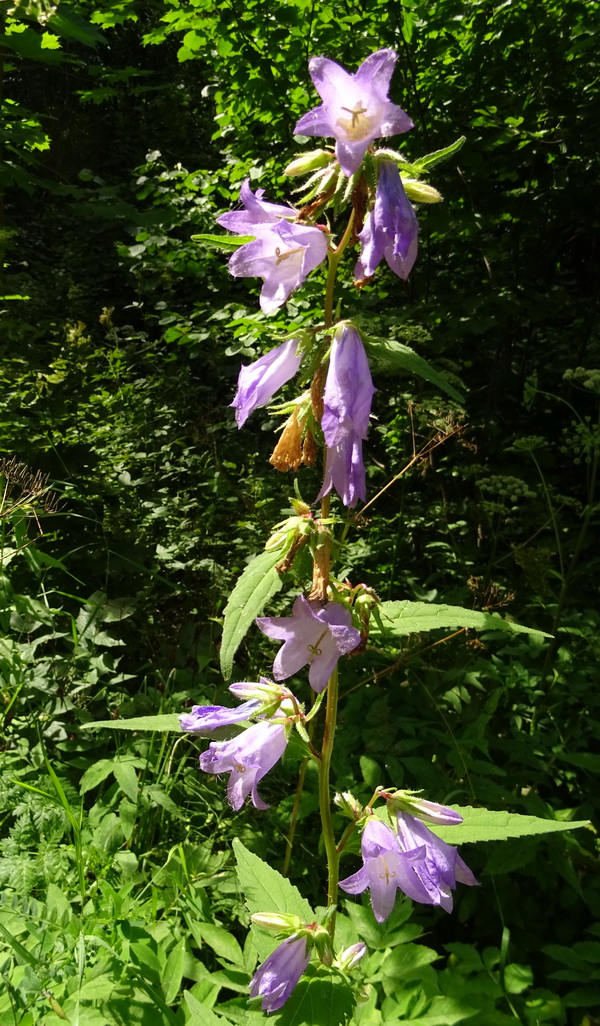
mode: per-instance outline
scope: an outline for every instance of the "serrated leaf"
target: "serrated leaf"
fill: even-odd
[[[196,234],[191,236],[192,241],[205,244],[214,248],[230,251],[234,250],[247,243],[254,241],[255,236],[236,236],[201,234]]]
[[[437,386],[456,401],[463,402],[463,397],[431,364],[409,347],[392,339],[387,339],[365,335],[361,333],[365,348],[375,371],[390,373],[404,371],[422,378]]]
[[[495,613],[484,612],[451,605],[406,601],[385,601],[379,607],[383,626],[386,633],[402,637],[410,634],[424,632],[436,629],[452,629],[463,628],[500,631],[511,633],[523,633],[540,637],[551,637],[545,632],[525,626],[506,619]],[[380,632],[380,628],[375,624],[372,631],[375,635]]]
[[[292,884],[276,870],[246,848],[238,839],[234,839],[233,845],[237,866],[237,875],[248,908],[251,914],[261,912],[277,912],[296,915],[304,922],[314,921],[314,913],[309,904]]]
[[[97,721],[81,724],[80,729],[84,730],[106,728],[120,730],[147,730],[159,732],[173,731],[182,733],[178,714],[163,714],[161,715],[136,717],[128,719],[122,719]]]
[[[229,679],[232,673],[234,655],[255,617],[259,615],[270,598],[279,591],[282,585],[282,580],[274,565],[281,559],[281,549],[262,551],[249,563],[236,583],[225,608],[223,631],[220,655],[220,664],[223,677]]]
[[[567,822],[499,811],[493,811],[477,808],[452,806],[463,816],[463,822],[454,826],[434,827],[430,824],[427,825],[445,841],[455,845],[480,841],[501,840],[511,837],[522,837],[540,835],[589,826],[589,821],[577,821]]]
[[[466,141],[466,136],[461,136],[453,143],[446,147],[426,155],[418,159],[415,163],[416,168],[421,172],[427,170],[440,163],[448,159],[460,150]]]

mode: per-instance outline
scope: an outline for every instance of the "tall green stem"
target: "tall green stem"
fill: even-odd
[[[336,849],[332,820],[330,790],[330,769],[337,719],[338,693],[338,672],[336,667],[328,683],[325,724],[319,769],[319,791],[320,809],[323,837],[328,863],[328,884],[327,907],[335,906],[337,902],[339,871],[339,855]],[[332,936],[335,929],[335,915],[327,925]]]

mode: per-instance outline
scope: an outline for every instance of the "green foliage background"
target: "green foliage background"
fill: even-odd
[[[231,815],[221,782],[198,776],[196,743],[176,734],[80,730],[91,721],[176,712],[193,703],[227,701],[218,660],[223,610],[235,579],[278,521],[293,486],[267,465],[277,421],[263,410],[238,434],[229,409],[238,370],[319,303],[319,276],[275,318],[257,314],[257,282],[229,278],[225,256],[189,241],[192,234],[214,232],[214,217],[235,204],[245,176],[278,201],[290,193],[282,170],[296,151],[294,120],[315,102],[306,59],[322,53],[352,68],[377,47],[394,46],[399,56],[391,95],[416,121],[401,145],[408,160],[467,136],[460,154],[431,175],[446,202],[420,210],[420,258],[408,284],[383,272],[363,294],[344,292],[344,312],[361,316],[368,333],[412,346],[467,398],[462,406],[425,381],[375,368],[375,417],[367,446],[370,496],[399,474],[416,449],[453,434],[384,492],[342,556],[350,578],[369,582],[383,599],[452,603],[502,613],[553,635],[555,640],[463,631],[417,633],[372,647],[347,665],[336,766],[337,785],[367,799],[377,784],[425,788],[430,798],[557,819],[591,819],[589,829],[465,849],[483,887],[460,893],[452,918],[402,904],[383,932],[361,905],[347,905],[347,943],[366,936],[377,950],[363,976],[372,983],[355,1023],[486,1024],[554,1022],[591,1026],[599,1018],[600,908],[597,843],[600,718],[598,691],[597,527],[600,371],[598,329],[598,3],[573,0],[367,0],[352,2],[117,0],[101,3],[10,0],[0,6],[2,136],[0,146],[0,450],[49,475],[61,512],[5,515],[0,603],[0,690],[4,728],[0,760],[0,1025],[52,1026],[65,1015],[86,1025],[255,1022],[244,994],[257,957],[233,871],[232,839],[279,868],[298,767],[295,752],[264,783],[272,809],[261,820],[252,809]],[[314,907],[324,902],[315,783],[309,772],[291,878]],[[273,649],[252,631],[236,655],[235,679],[250,679],[269,665]],[[309,499],[319,487],[307,472],[301,486]]]

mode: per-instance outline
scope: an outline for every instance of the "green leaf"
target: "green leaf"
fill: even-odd
[[[186,1026],[222,1026],[226,1021],[222,1017],[215,1014],[208,1006],[201,1004],[195,996],[189,991],[184,991],[184,997],[187,1008],[190,1013],[190,1017],[186,1019]]]
[[[192,241],[205,244],[211,247],[223,250],[234,250],[247,243],[254,241],[255,236],[234,236],[203,234],[196,234],[191,236]]]
[[[237,864],[237,875],[248,908],[251,914],[261,912],[277,912],[295,915],[305,922],[314,921],[314,913],[309,904],[292,884],[276,870],[247,849],[238,839],[234,839],[233,846]]]
[[[480,841],[503,840],[512,837],[520,837],[540,835],[585,827],[589,825],[588,820],[568,822],[500,811],[491,811],[479,808],[451,806],[463,816],[463,822],[454,826],[434,827],[430,824],[427,825],[445,841],[455,845]]]
[[[503,618],[499,614],[466,609],[458,606],[401,600],[384,602],[379,606],[384,632],[402,637],[412,634],[438,629],[452,629],[463,628],[500,631],[511,633],[523,633],[540,637],[551,637],[545,632],[524,626]],[[374,624],[372,634],[377,635],[380,629]]]
[[[181,939],[171,951],[168,956],[161,982],[166,1005],[172,1005],[174,1002],[180,989],[183,976],[185,960],[185,939]]]
[[[418,159],[415,163],[415,167],[420,171],[425,171],[448,159],[460,150],[466,141],[466,136],[461,136],[455,142],[444,148],[433,152]]]
[[[227,603],[224,614],[223,634],[220,655],[220,664],[223,677],[229,679],[232,673],[234,656],[253,620],[261,612],[268,601],[282,587],[282,580],[274,565],[281,559],[282,551],[278,549],[263,551],[250,562],[236,583]]]
[[[365,335],[361,334],[369,359],[373,366],[374,370],[391,374],[404,371],[422,378],[437,386],[457,402],[463,402],[463,397],[431,364],[409,347],[395,340]]]
[[[414,1019],[403,1020],[404,1026],[453,1026],[457,1023],[462,1023],[469,1018],[477,1014],[478,1010],[469,1006],[454,998],[443,996],[434,996],[425,1014]]]
[[[414,977],[415,973],[423,967],[432,963],[441,957],[435,950],[420,944],[409,943],[398,946],[385,958],[381,968],[374,979],[379,980],[385,977],[391,977],[400,979],[408,977]]]
[[[243,953],[237,940],[226,930],[215,924],[197,921],[194,925],[194,936],[198,935],[216,954],[226,959],[233,964],[239,967],[244,967]]]
[[[277,1026],[302,1026],[306,1024],[313,1026],[341,1026],[349,1021],[354,1008],[354,996],[351,988],[345,980],[330,970],[325,976],[325,970],[314,972],[310,978],[303,976],[279,1014],[271,1020]]]
[[[138,797],[138,781],[136,772],[134,768],[130,763],[122,762],[115,762],[114,767],[114,773],[117,781],[122,790],[133,803],[137,805]]]
[[[113,773],[114,765],[114,761],[110,759],[100,759],[89,767],[84,773],[80,782],[80,792],[82,795],[96,787],[106,779],[109,775]],[[92,726],[91,723],[85,726]]]
[[[81,725],[82,730],[106,728],[120,730],[149,730],[159,732],[175,731],[181,732],[178,714],[163,714],[161,715],[134,717],[130,719],[121,719],[89,722]]]

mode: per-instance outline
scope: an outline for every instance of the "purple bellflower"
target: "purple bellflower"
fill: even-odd
[[[260,297],[260,306],[264,313],[272,312],[285,303],[294,289],[303,283],[309,272],[316,268],[326,257],[328,244],[325,234],[317,227],[294,224],[280,219],[277,224],[255,224],[252,233],[258,235],[254,240],[243,245],[233,254],[229,261],[230,272],[237,277],[262,277],[264,281]]]
[[[375,391],[373,386],[366,354],[358,331],[352,325],[344,324],[335,331],[324,392],[324,411],[321,423],[327,447],[327,453],[323,485],[318,497],[320,499],[334,487],[346,506],[354,507],[359,499],[366,501],[365,473],[362,456],[362,440],[367,436],[372,397]]]
[[[277,223],[283,218],[293,219],[297,218],[297,211],[292,207],[271,203],[263,200],[264,190],[260,189],[254,195],[250,188],[249,179],[245,179],[241,187],[240,198],[244,206],[243,210],[227,212],[216,219],[218,224],[239,235],[253,235],[258,226]]]
[[[302,360],[302,355],[297,355],[298,339],[290,339],[247,366],[242,365],[238,379],[238,389],[231,406],[235,408],[237,426],[241,428],[250,414],[259,407],[267,405],[278,390],[296,374]]]
[[[309,63],[310,76],[324,104],[306,113],[296,124],[295,135],[336,137],[336,155],[342,171],[349,176],[358,171],[370,142],[377,138],[403,133],[413,127],[413,122],[403,110],[388,99],[388,89],[397,56],[392,49],[384,49],[371,54],[360,66],[355,74],[350,74],[334,61],[323,57],[312,58]]]
[[[318,603],[311,603],[303,594],[295,599],[291,616],[258,618],[256,622],[260,630],[268,637],[285,642],[274,659],[273,674],[276,680],[283,680],[293,675],[305,665],[309,664],[309,682],[313,690],[319,693],[324,690],[341,655],[349,653],[357,647],[361,639],[359,631],[352,626],[352,617],[350,611],[340,604],[331,602],[322,609]]]
[[[415,899],[430,904],[439,905],[450,913],[453,905],[452,891],[456,886],[457,881],[473,887],[479,883],[459,855],[456,848],[443,841],[415,816],[402,812],[397,812],[398,845],[404,853],[421,852],[425,855],[414,863],[413,871],[427,892],[428,898]]]
[[[262,704],[260,700],[254,699],[245,702],[236,708],[230,708],[219,706],[194,706],[190,713],[184,714],[179,717],[180,726],[183,731],[196,732],[201,733],[210,731],[220,727],[242,722],[249,719],[260,709]]]
[[[375,817],[370,817],[363,831],[361,845],[363,865],[358,872],[340,882],[340,887],[347,892],[353,894],[361,893],[369,887],[373,913],[378,922],[384,922],[391,913],[395,903],[397,889],[401,890],[415,901],[426,903],[431,903],[428,892],[414,870],[424,856],[426,850],[423,846],[407,852],[401,851],[397,838],[392,829]]]
[[[262,997],[262,1011],[269,1013],[279,1010],[288,999],[308,965],[310,955],[308,942],[305,936],[299,937],[293,935],[288,937],[280,944],[257,970],[250,984],[250,997]]]
[[[361,255],[355,267],[355,277],[360,280],[371,277],[384,256],[392,271],[403,279],[407,278],[416,259],[418,247],[418,223],[414,209],[405,193],[396,164],[389,160],[381,160],[379,164],[379,173],[374,208],[367,214],[363,228],[358,237],[361,242]]]
[[[204,772],[217,774],[229,771],[230,775],[227,790],[227,796],[230,804],[235,811],[239,810],[248,796],[251,795],[253,804],[257,809],[265,809],[269,807],[258,794],[257,785],[262,778],[276,763],[283,755],[287,742],[286,730],[283,724],[266,720],[257,723],[245,730],[235,738],[222,742],[211,742],[208,750],[200,756],[200,767]]]

